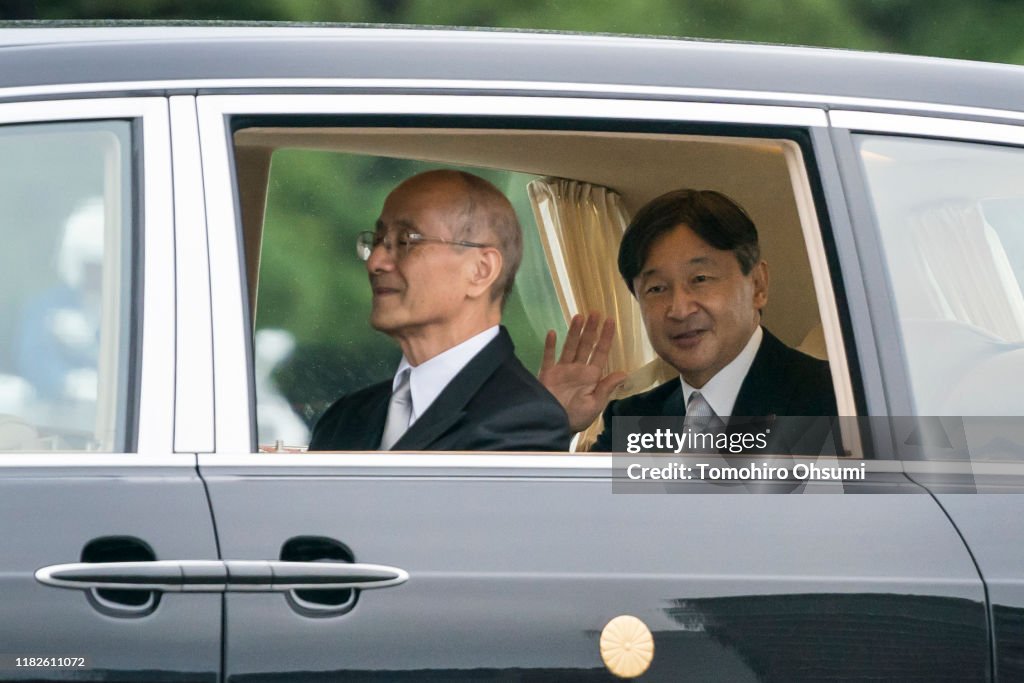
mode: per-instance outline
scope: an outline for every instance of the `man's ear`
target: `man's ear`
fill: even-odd
[[[761,259],[753,268],[750,274],[752,278],[754,287],[753,302],[754,308],[760,311],[765,307],[768,301],[769,272],[767,262]]]
[[[499,250],[493,247],[475,248],[476,258],[472,259],[470,266],[468,297],[477,298],[484,296],[488,296],[493,284],[501,274],[503,263],[502,255]]]

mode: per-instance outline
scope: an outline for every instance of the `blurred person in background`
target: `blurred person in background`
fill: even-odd
[[[79,204],[66,221],[60,243],[56,265],[58,283],[26,302],[20,321],[15,360],[17,373],[33,386],[39,399],[49,401],[95,402],[97,397],[97,375],[101,313],[104,242],[104,207],[101,197],[93,197]]]

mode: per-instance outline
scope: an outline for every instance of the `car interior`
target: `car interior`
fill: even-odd
[[[763,256],[769,264],[770,290],[763,324],[787,344],[831,363],[841,414],[855,415],[852,387],[844,359],[845,352],[803,149],[793,139],[673,133],[460,128],[315,126],[304,125],[253,125],[234,132],[236,174],[239,183],[249,294],[257,340],[271,330],[262,329],[264,292],[273,289],[265,264],[272,257],[267,248],[275,232],[295,229],[294,221],[284,224],[272,216],[279,158],[298,149],[343,159],[416,161],[420,170],[443,166],[526,174],[525,197],[509,196],[517,207],[528,202],[520,218],[524,232],[536,235],[543,248],[543,267],[549,277],[563,326],[574,313],[597,310],[616,318],[619,330],[610,362],[632,374],[622,395],[643,391],[673,375],[672,370],[655,356],[645,338],[637,306],[620,279],[615,264],[619,238],[631,215],[647,201],[667,191],[684,187],[719,190],[742,205],[758,227]],[[305,446],[277,437],[260,422],[259,438],[262,449]],[[272,401],[274,377],[257,382],[258,405]],[[366,323],[365,318],[330,322],[341,336]],[[338,262],[349,259],[347,253],[324,253],[323,258]],[[287,397],[295,412],[311,411]],[[390,177],[384,187],[394,187],[404,176]],[[544,329],[526,332],[542,340]],[[370,216],[379,210],[379,203],[369,208]],[[393,371],[385,368],[382,380]]]

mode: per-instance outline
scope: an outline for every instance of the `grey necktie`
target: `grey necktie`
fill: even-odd
[[[695,434],[700,434],[712,437],[710,441],[702,440],[695,443],[691,441],[692,445],[689,452],[694,453],[716,453],[714,437],[718,429],[723,426],[723,422],[718,417],[708,402],[699,391],[693,391],[689,397],[683,422],[684,426],[689,428]]]
[[[410,380],[411,369],[406,368],[402,373],[390,399],[386,421],[380,446],[380,450],[389,450],[401,437],[408,429],[412,410]]]
[[[710,405],[698,390],[691,393],[687,402],[686,413],[684,419],[684,424],[697,428],[704,429],[710,427],[718,426],[720,421]]]

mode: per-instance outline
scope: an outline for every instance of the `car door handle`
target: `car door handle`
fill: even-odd
[[[369,589],[387,587],[402,584],[408,580],[409,574],[401,569],[379,565],[328,561],[267,561],[274,577],[270,590],[277,591],[316,589]],[[249,561],[227,561],[229,577],[233,571],[248,565]]]
[[[409,574],[401,569],[379,565],[326,561],[304,562],[231,560],[225,561],[198,560],[60,564],[43,567],[35,572],[36,580],[46,585],[71,589],[136,590],[171,592],[279,592],[314,589],[373,589],[399,585],[408,580]]]

